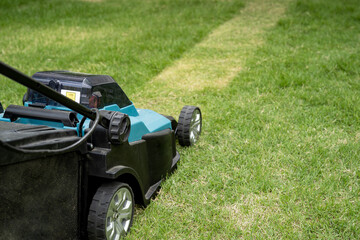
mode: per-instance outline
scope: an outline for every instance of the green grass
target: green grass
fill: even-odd
[[[311,238],[334,239],[360,239],[360,160],[360,95],[360,6],[358,1],[299,0],[295,1],[275,1],[285,9],[285,13],[280,12],[271,25],[263,21],[269,11],[256,11],[251,15],[259,14],[248,33],[238,32],[251,38],[248,45],[227,44],[224,51],[218,32],[226,39],[237,29],[245,29],[249,5],[236,1],[140,1],[68,2],[44,1],[18,2],[19,8],[9,3],[0,2],[0,59],[30,74],[40,70],[59,69],[109,74],[119,81],[137,107],[148,107],[165,113],[178,114],[183,104],[199,105],[202,109],[204,124],[203,134],[198,145],[193,148],[179,148],[182,158],[177,171],[164,182],[158,195],[146,209],[138,209],[129,239],[261,239],[266,238],[307,239]],[[6,105],[20,102],[24,89],[1,77],[0,98]],[[201,80],[201,86],[194,88],[169,84],[174,78],[170,75],[190,71],[185,83]],[[191,60],[197,64],[199,70],[194,75],[183,63]],[[224,63],[215,70],[211,69],[218,54],[218,59],[229,60],[228,69]],[[228,40],[232,43],[240,41],[236,33]],[[87,10],[79,14],[79,8]]]
[[[116,1],[90,2],[74,0],[70,1],[51,0],[53,1],[1,0],[0,5],[0,33],[1,59],[31,75],[37,71],[53,69],[63,69],[81,72],[88,72],[101,74],[106,73],[121,81],[123,87],[129,95],[133,93],[173,61],[178,58],[189,48],[206,36],[216,26],[231,18],[243,4],[237,1]],[[0,97],[7,106],[9,95],[11,103],[21,103],[19,96],[25,89],[14,85],[5,92],[1,90]],[[9,83],[5,86],[2,82],[1,88],[6,88]],[[13,94],[7,95],[10,90]]]

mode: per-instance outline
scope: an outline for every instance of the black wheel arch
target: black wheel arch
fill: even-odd
[[[161,114],[163,115],[161,116],[163,116],[168,119],[171,123],[172,130],[176,131],[176,130],[178,123],[175,118],[171,116]]]
[[[129,173],[124,173],[126,174],[123,174],[116,179],[116,181],[128,184],[131,188],[133,190],[135,201],[135,203],[141,205],[145,206],[147,205],[144,196],[143,190],[142,190],[139,182],[136,178],[136,177]]]
[[[114,174],[111,176],[103,177],[99,177],[95,176],[89,177],[89,188],[91,197],[93,197],[96,191],[103,183],[107,183],[115,181],[125,183],[129,185],[132,189],[133,190],[136,204],[146,206],[150,203],[146,200],[145,196],[145,192],[141,184],[140,179],[137,175],[135,171],[132,169],[127,167],[119,166],[118,170],[115,172],[111,172]]]

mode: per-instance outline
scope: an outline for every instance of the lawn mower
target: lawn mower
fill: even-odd
[[[132,224],[135,203],[146,207],[155,195],[161,183],[175,168],[180,157],[176,147],[176,138],[181,146],[193,146],[198,140],[201,132],[202,118],[200,108],[193,106],[183,106],[177,122],[173,117],[159,114],[150,110],[136,108],[115,80],[107,75],[98,75],[61,71],[50,71],[38,72],[30,77],[0,61],[0,73],[28,88],[23,98],[23,106],[10,105],[4,110],[0,102],[0,231],[2,239],[120,239],[128,233]]]

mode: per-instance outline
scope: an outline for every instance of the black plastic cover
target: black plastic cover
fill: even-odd
[[[116,83],[114,79],[111,77],[107,75],[95,75],[91,74],[81,73],[67,71],[63,71],[59,70],[61,71],[47,71],[39,72],[35,73],[32,77],[35,79],[54,80],[61,80],[75,82],[81,83],[86,79],[88,84],[91,86],[96,86],[111,83]]]
[[[88,165],[89,176],[111,179],[115,179],[124,174],[130,174],[135,177],[140,186],[142,196],[143,200],[142,204],[146,205],[150,202],[150,197],[154,194],[157,188],[152,186],[158,186],[158,184],[174,166],[179,159],[179,156],[176,150],[174,131],[167,129],[154,133],[145,134],[142,140],[133,142],[130,144],[127,142],[120,145],[108,145],[109,149],[97,136],[101,135],[101,126],[96,130],[99,134],[93,135],[95,148],[88,154],[89,158]]]
[[[60,93],[62,89],[64,90],[77,91],[81,93],[80,98],[80,104],[92,108],[102,108],[109,105],[116,104],[121,108],[130,105],[131,102],[121,88],[112,77],[105,75],[95,75],[65,71],[47,71],[36,73],[31,77]],[[39,103],[47,105],[60,106],[62,105],[60,104],[30,89],[29,88],[26,100],[35,103]],[[96,97],[98,102],[95,106],[92,106],[92,97]]]

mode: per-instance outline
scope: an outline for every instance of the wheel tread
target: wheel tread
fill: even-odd
[[[190,122],[192,118],[194,111],[198,109],[200,112],[201,115],[201,112],[199,108],[194,106],[190,106],[186,105],[187,106],[184,106],[180,113],[177,130],[177,135],[179,142],[180,145],[183,146],[189,146],[191,145],[190,138]]]
[[[90,240],[94,239],[95,240],[102,240],[106,239],[105,226],[106,219],[107,209],[111,201],[112,197],[120,187],[125,187],[129,188],[133,198],[134,196],[132,191],[129,185],[123,183],[117,182],[112,182],[103,185],[98,189],[93,198],[92,202],[90,206],[88,218],[88,227],[87,225],[88,239]],[[130,224],[132,224],[132,219]]]

